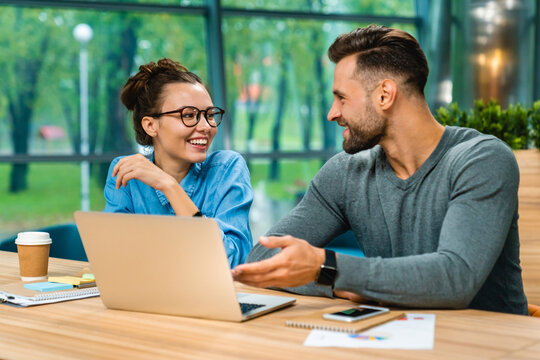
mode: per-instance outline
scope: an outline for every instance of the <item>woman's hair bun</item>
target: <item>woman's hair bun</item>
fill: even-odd
[[[167,58],[162,58],[156,63],[152,62],[139,66],[139,72],[133,76],[129,78],[122,91],[121,96],[121,100],[128,110],[133,111],[141,95],[147,92],[149,88],[149,84],[153,77],[160,73],[174,72],[187,73],[189,72],[186,67],[177,62]]]
[[[156,68],[158,71],[163,70],[168,71],[166,70],[170,70],[182,72],[188,72],[188,69],[184,66],[180,64],[180,63],[167,58],[163,58],[159,60],[158,61]]]

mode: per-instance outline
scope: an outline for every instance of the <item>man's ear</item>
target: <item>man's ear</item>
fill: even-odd
[[[159,123],[157,119],[149,116],[145,116],[141,121],[141,125],[144,130],[149,136],[153,138],[153,137],[157,136],[157,131],[159,127]]]
[[[383,111],[387,110],[391,108],[396,99],[398,89],[397,85],[395,81],[388,79],[384,79],[378,87],[376,103],[379,107]]]

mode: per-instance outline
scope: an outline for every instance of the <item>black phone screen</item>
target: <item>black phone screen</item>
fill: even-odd
[[[333,313],[334,315],[338,315],[342,316],[351,317],[351,318],[360,316],[365,315],[376,312],[377,312],[381,311],[377,309],[361,308],[353,308],[349,309],[338,312]]]

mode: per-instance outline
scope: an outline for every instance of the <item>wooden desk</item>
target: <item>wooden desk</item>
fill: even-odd
[[[0,304],[0,358],[7,359],[203,359],[347,359],[353,358],[374,359],[467,359],[506,358],[537,359],[540,353],[540,319],[521,316],[471,310],[447,311],[414,311],[437,314],[434,351],[377,350],[369,349],[314,348],[302,346],[310,330],[286,327],[284,323],[287,318],[346,301],[302,296],[297,296],[297,304],[292,307],[242,323],[235,323],[111,310],[105,308],[99,298],[93,298],[26,308],[17,308]],[[18,261],[16,253],[0,252],[0,285],[19,280]],[[49,267],[51,275],[74,274],[82,269],[87,263],[52,258]],[[239,285],[244,290],[271,293],[277,292],[249,288]]]

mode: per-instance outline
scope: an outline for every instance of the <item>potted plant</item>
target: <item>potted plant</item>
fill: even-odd
[[[529,139],[533,140],[536,147],[540,149],[540,101],[536,102],[530,110],[519,104],[511,105],[506,109],[502,109],[497,101],[491,100],[487,103],[482,100],[476,100],[473,107],[469,112],[460,110],[457,104],[453,103],[439,109],[435,115],[436,119],[443,125],[468,127],[473,128],[483,133],[493,135],[504,141],[514,150],[525,149],[529,148]],[[532,132],[529,131],[529,123],[532,128]]]
[[[530,109],[528,114],[530,121],[532,129],[531,134],[531,139],[537,149],[540,149],[540,101],[536,101]]]

